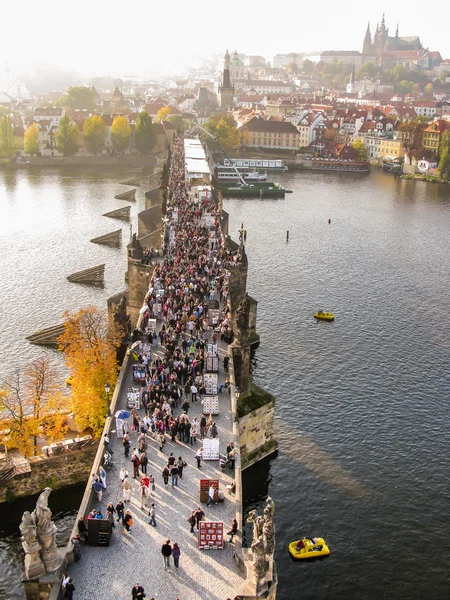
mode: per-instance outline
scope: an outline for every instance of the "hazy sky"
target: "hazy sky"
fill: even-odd
[[[235,2],[216,2],[212,0],[186,0],[118,2],[114,0],[80,0],[67,4],[59,0],[26,0],[19,2],[5,1],[1,3],[0,69],[6,61],[13,67],[19,64],[32,64],[37,61],[76,70],[86,74],[143,75],[153,72],[181,72],[190,62],[222,52],[227,47],[248,54],[260,54],[270,61],[276,53],[348,49],[361,50],[367,22],[371,23],[372,33],[384,10],[387,24],[393,36],[398,20],[401,36],[419,35],[424,46],[441,52],[443,58],[450,58],[450,37],[448,33],[450,2],[441,1],[427,4],[414,0],[381,1],[370,4],[346,0],[310,3],[288,0],[279,3],[267,0]]]

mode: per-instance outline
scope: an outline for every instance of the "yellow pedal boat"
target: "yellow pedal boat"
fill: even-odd
[[[291,556],[295,559],[310,559],[329,555],[330,551],[324,539],[315,537],[316,538],[303,538],[300,540],[294,541],[290,543],[288,549]]]
[[[72,384],[74,380],[74,376],[70,375],[70,376],[66,378],[65,383],[68,385],[72,385]]]
[[[329,312],[325,312],[320,310],[314,314],[314,318],[322,320],[330,321],[334,321],[334,314]]]

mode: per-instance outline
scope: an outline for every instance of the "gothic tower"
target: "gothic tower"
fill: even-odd
[[[219,89],[219,100],[220,108],[224,113],[231,109],[233,105],[234,91],[234,85],[231,84],[230,73],[230,57],[227,49],[224,60],[224,67],[221,86],[220,84]]]
[[[362,54],[365,55],[370,55],[372,52],[372,44],[370,28],[370,24],[368,23],[366,32],[363,45],[363,49]]]

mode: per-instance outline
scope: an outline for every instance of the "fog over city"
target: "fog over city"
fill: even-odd
[[[179,76],[189,67],[196,67],[224,52],[225,48],[249,54],[260,55],[271,61],[276,53],[334,50],[360,50],[368,21],[374,29],[385,11],[387,25],[392,36],[398,23],[401,36],[419,35],[424,48],[440,51],[443,58],[450,58],[450,41],[445,24],[450,16],[450,4],[442,2],[436,5],[437,13],[429,11],[427,6],[417,0],[358,5],[355,1],[346,0],[336,3],[329,0],[310,5],[289,0],[281,4],[270,2],[228,4],[199,0],[189,3],[179,0],[168,3],[139,2],[132,3],[80,0],[76,3],[68,5],[56,0],[42,0],[38,3],[28,0],[24,3],[4,3],[1,9],[2,31],[0,38],[0,75],[6,67],[11,73],[28,75],[51,70],[71,71],[83,76],[106,74],[117,77]]]

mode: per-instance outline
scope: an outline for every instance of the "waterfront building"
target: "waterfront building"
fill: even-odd
[[[299,133],[296,127],[291,123],[286,121],[266,120],[256,116],[240,127],[242,131],[247,131],[250,136],[249,147],[257,147],[287,149],[294,149],[298,148],[299,142]]]
[[[391,160],[403,158],[405,154],[405,151],[403,145],[402,140],[394,134],[392,139],[385,138],[380,140],[379,151],[379,158],[383,160]]]
[[[439,149],[440,142],[442,136],[445,131],[450,131],[450,122],[442,119],[438,119],[425,129],[423,133],[422,143],[424,150],[428,150],[437,156]]]
[[[310,112],[303,116],[304,117],[299,120],[296,126],[299,133],[299,147],[305,147],[311,144],[316,138],[316,130],[320,124],[323,126],[324,118],[323,114]]]

